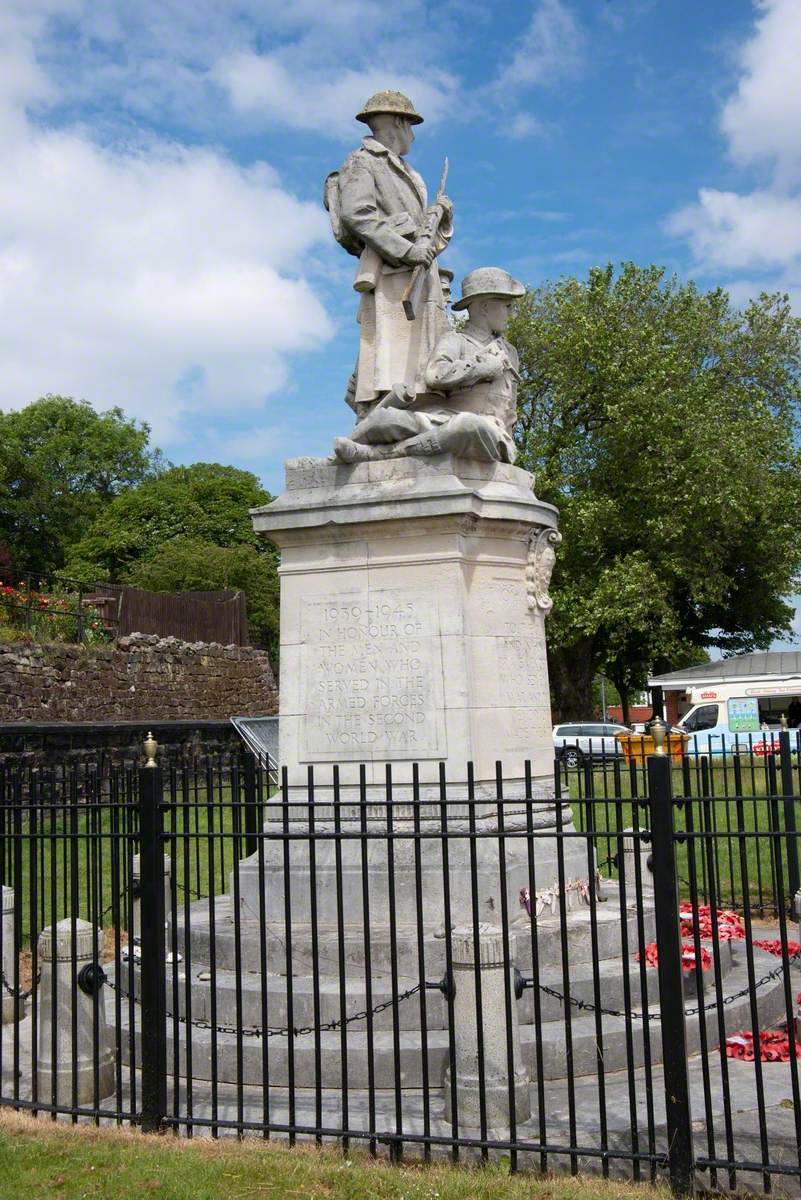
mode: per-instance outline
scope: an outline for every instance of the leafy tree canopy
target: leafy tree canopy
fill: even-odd
[[[114,498],[158,473],[164,467],[160,452],[149,448],[149,426],[127,418],[118,407],[99,414],[87,402],[50,394],[17,411],[0,412],[0,541],[17,570],[46,574],[63,566],[68,544],[81,536]]]
[[[126,574],[126,582],[155,591],[165,591],[241,589],[246,597],[249,632],[252,643],[268,649],[275,662],[278,655],[279,587],[275,553],[260,552],[251,544],[220,546],[212,543],[179,536],[161,546],[151,558],[136,563]]]
[[[100,577],[120,579],[130,572],[136,564],[153,559],[174,539],[188,539],[221,547],[259,546],[248,511],[252,507],[267,503],[272,497],[263,489],[255,475],[231,466],[199,463],[186,467],[173,467],[132,491],[120,495],[104,510],[82,538],[71,547],[67,568],[69,574],[88,581]]]
[[[763,648],[788,631],[793,610],[784,599],[796,587],[801,569],[799,415],[801,356],[801,321],[792,315],[787,297],[763,295],[739,312],[720,288],[706,293],[666,276],[660,268],[628,265],[592,270],[586,282],[566,278],[525,295],[509,332],[520,353],[522,378],[517,436],[521,465],[534,472],[538,497],[558,505],[563,536],[552,585],[555,607],[548,626],[552,683],[562,716],[586,716],[590,710],[593,675],[599,670],[614,681],[622,697],[643,686],[650,671],[676,668],[703,656],[702,647],[714,646],[731,653]]]

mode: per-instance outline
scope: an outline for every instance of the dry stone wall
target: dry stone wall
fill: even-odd
[[[254,716],[273,715],[277,710],[277,688],[267,652],[250,647],[224,646],[213,643],[187,643],[175,638],[133,634],[108,645],[87,646],[23,643],[0,645],[0,723],[62,721],[87,723],[105,721],[227,720],[231,715]]]

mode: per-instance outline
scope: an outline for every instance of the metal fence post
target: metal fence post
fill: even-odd
[[[682,969],[674,818],[670,756],[658,753],[648,757],[648,775],[651,822],[656,935],[657,940],[661,1030],[668,1143],[668,1163],[671,1189],[674,1195],[691,1196],[694,1189],[694,1164],[686,1041],[683,974]]]
[[[781,774],[781,786],[784,803],[785,828],[787,835],[788,899],[791,905],[800,885],[799,876],[799,861],[795,806],[796,800],[794,792],[793,771],[789,730],[782,730],[779,735]],[[781,901],[781,897],[775,897],[777,904]],[[778,845],[777,853],[781,851]]]
[[[148,750],[150,762],[139,770],[140,867],[141,877],[141,947],[140,970],[141,998],[141,1058],[142,1068],[141,1111],[142,1129],[146,1132],[158,1131],[166,1112],[167,1103],[165,902],[162,791],[162,771],[153,760],[153,754]],[[150,745],[156,745],[149,734]]]
[[[245,850],[247,857],[253,854],[259,849],[259,810],[257,794],[256,767],[255,755],[248,750],[245,753],[243,774],[244,802]]]

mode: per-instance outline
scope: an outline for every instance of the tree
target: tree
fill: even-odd
[[[221,546],[188,538],[176,538],[159,548],[153,556],[136,564],[128,571],[126,579],[129,583],[156,591],[167,591],[240,589],[245,593],[251,642],[267,649],[275,662],[278,655],[279,585],[275,551],[260,552],[252,545]]]
[[[556,702],[564,717],[583,717],[590,711],[593,677],[598,671],[612,679],[626,708],[630,691],[643,687],[649,673],[688,664],[710,645],[729,653],[764,647],[788,631],[793,610],[784,600],[797,584],[801,563],[801,542],[797,530],[801,498],[801,460],[798,449],[801,354],[801,321],[791,315],[788,297],[763,295],[739,312],[720,288],[706,293],[666,276],[661,269],[624,264],[617,275],[612,266],[591,271],[587,282],[566,278],[525,295],[509,332],[522,357],[518,436],[519,463],[534,472],[538,496],[559,506],[564,539],[553,578],[554,611],[549,620],[549,657]]]
[[[63,566],[67,545],[85,532],[107,504],[124,491],[159,473],[163,466],[160,451],[148,449],[149,427],[126,417],[118,407],[99,414],[87,402],[49,394],[18,411],[0,412],[0,543],[5,544],[17,570],[45,574]]]
[[[248,509],[267,503],[272,497],[261,486],[255,475],[231,466],[199,463],[186,467],[173,467],[159,476],[116,498],[101,514],[80,540],[71,547],[67,569],[74,577],[88,581],[101,577],[118,580],[130,573],[136,564],[152,559],[172,540],[183,539],[226,547],[245,545],[259,547],[260,543],[253,529]]]

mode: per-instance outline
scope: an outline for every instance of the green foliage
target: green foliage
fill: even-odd
[[[650,671],[675,668],[699,658],[699,649],[709,644],[729,653],[764,647],[788,631],[792,610],[783,599],[795,588],[801,568],[801,540],[797,532],[801,495],[801,461],[798,448],[801,353],[801,321],[792,316],[787,297],[763,295],[741,312],[733,308],[725,291],[704,292],[666,277],[661,269],[625,264],[617,275],[611,266],[591,271],[587,282],[567,278],[525,295],[510,332],[520,353],[522,378],[517,436],[521,465],[535,472],[537,496],[560,507],[563,537],[552,586],[555,604],[549,627],[552,679],[562,715],[588,715],[593,675],[600,671],[613,680],[622,696],[643,685]]]
[[[248,509],[270,502],[271,497],[253,474],[230,466],[200,463],[187,467],[174,467],[113,500],[71,551],[68,566],[71,577],[87,581],[109,578],[158,591],[241,589],[245,592],[252,643],[268,648],[275,660],[278,647],[278,585],[276,553],[256,538]]]
[[[152,558],[170,541],[177,538],[206,542],[219,546],[259,545],[248,512],[251,507],[267,503],[271,498],[253,474],[230,466],[198,463],[188,467],[173,467],[137,488],[118,497],[106,508],[81,539],[71,548],[68,568],[73,577],[84,579],[90,573],[106,572],[112,579],[118,579],[140,562]]]
[[[118,407],[99,414],[88,403],[49,394],[18,411],[0,412],[0,547],[5,547],[0,557],[10,559],[17,570],[48,574],[64,565],[67,546],[81,536],[115,496],[157,474],[163,467],[160,452],[148,449],[149,427],[127,418]]]
[[[245,593],[250,637],[252,643],[268,649],[275,662],[278,654],[279,590],[276,556],[269,552],[260,552],[253,545],[219,546],[208,542],[186,538],[176,538],[159,549],[154,556],[135,565],[127,572],[127,582],[156,591],[164,591],[241,589]]]

